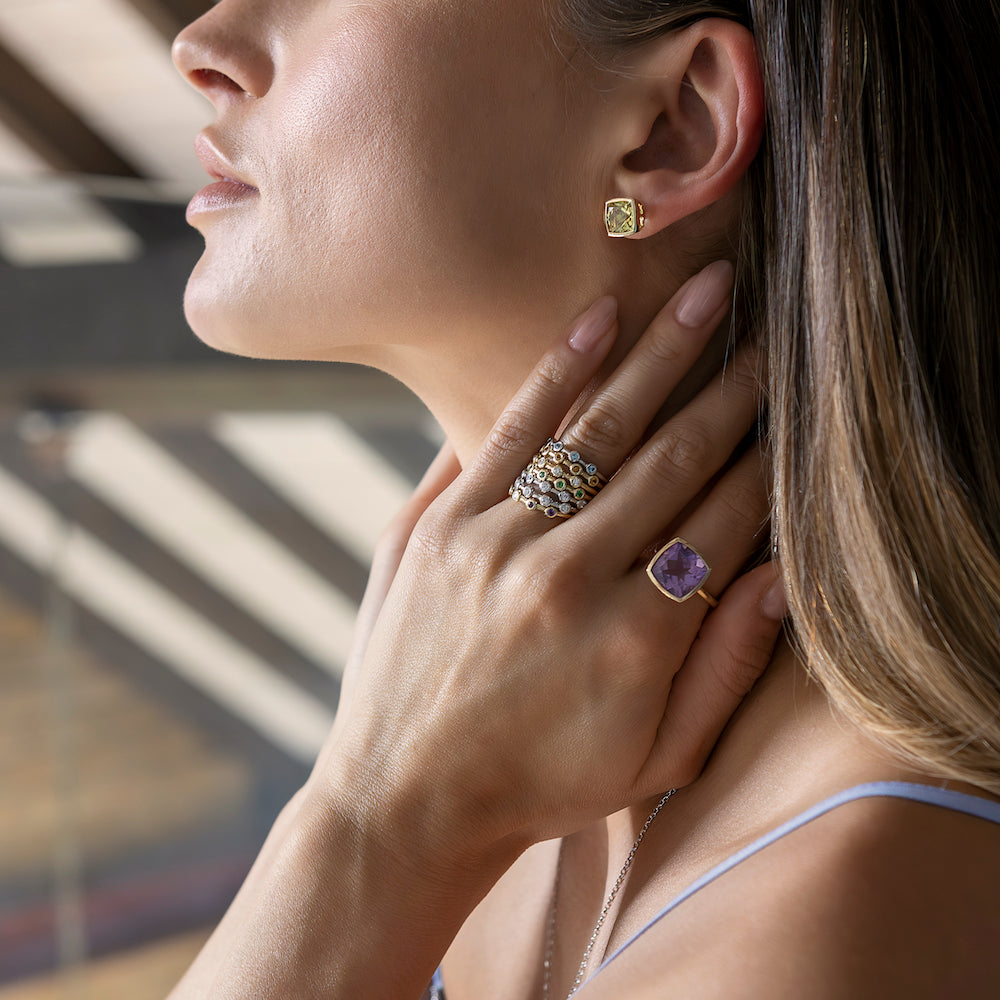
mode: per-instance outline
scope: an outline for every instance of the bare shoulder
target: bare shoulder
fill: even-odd
[[[792,972],[801,979],[816,972],[809,962],[821,963],[833,974],[829,997],[890,997],[995,996],[1000,970],[1000,824],[925,803],[883,798],[857,802],[832,815],[829,831],[817,830],[816,846],[824,864],[812,862],[806,829],[800,843],[791,845],[792,877],[783,883],[770,916],[773,931],[782,926],[795,954],[803,956]]]
[[[813,1000],[865,1000],[996,997],[1000,975],[1000,825],[924,803],[882,798],[851,802],[801,828],[757,854],[679,906],[598,975],[580,1000],[626,995],[639,1000],[646,997],[739,998],[809,997]]]

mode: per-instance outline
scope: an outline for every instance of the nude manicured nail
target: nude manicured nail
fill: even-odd
[[[702,326],[711,318],[727,299],[732,285],[733,277],[733,266],[728,260],[719,260],[708,266],[690,280],[677,306],[675,315],[678,323],[685,327],[694,328]]]
[[[617,300],[610,296],[605,296],[593,304],[580,318],[569,339],[569,346],[579,353],[586,353],[596,347],[614,324],[617,317]]]

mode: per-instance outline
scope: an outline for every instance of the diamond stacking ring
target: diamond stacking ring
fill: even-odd
[[[583,459],[579,452],[571,449],[562,442],[550,438],[535,455],[531,462],[510,487],[509,494],[516,501],[531,509],[539,509],[548,517],[568,517],[580,511],[608,482],[598,471],[596,465]]]

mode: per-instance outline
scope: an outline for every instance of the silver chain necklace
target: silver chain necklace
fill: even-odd
[[[606,901],[586,948],[573,984],[565,1000],[570,1000],[580,987],[591,953],[603,924],[632,864],[637,851],[649,827],[660,811],[678,789],[673,788],[664,795],[645,821],[637,837]],[[563,854],[563,843],[560,843],[555,880],[546,934],[546,944],[543,965],[543,1000],[549,1000],[554,949],[558,897]]]

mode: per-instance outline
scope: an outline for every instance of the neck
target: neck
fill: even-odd
[[[670,806],[678,833],[686,824],[679,813],[722,840],[743,841],[749,836],[761,833],[828,796],[853,785],[878,780],[934,781],[926,774],[909,768],[835,709],[823,689],[808,674],[790,646],[782,640],[768,669],[733,715],[698,779],[679,794]],[[650,799],[608,818],[609,854],[617,858],[633,838],[656,801]]]
[[[497,419],[554,340],[561,324],[568,335],[569,323],[564,319],[533,328],[511,322],[510,336],[456,336],[443,343],[397,349],[391,356],[378,359],[378,366],[404,383],[425,403],[452,444],[463,468],[472,460]],[[617,340],[603,367],[591,384],[591,390],[609,376],[636,343],[665,302],[662,293],[654,301],[638,302],[619,294],[619,322]],[[721,366],[730,342],[730,321],[727,315],[720,324],[710,344],[664,404],[660,417],[653,423],[654,428],[702,387]]]

